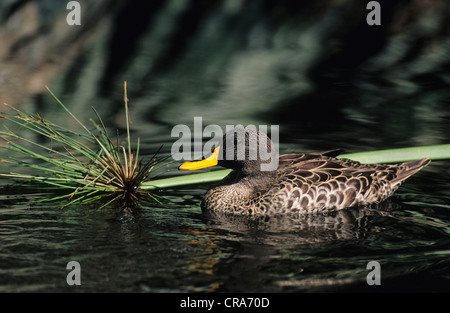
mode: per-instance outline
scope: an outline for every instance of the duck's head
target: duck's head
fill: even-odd
[[[205,168],[218,165],[235,170],[245,175],[249,175],[262,172],[274,172],[278,167],[278,153],[269,137],[263,132],[258,131],[255,126],[237,126],[232,130],[227,132],[220,141],[210,156],[200,161],[188,162],[184,163],[178,168],[184,170],[193,170]]]

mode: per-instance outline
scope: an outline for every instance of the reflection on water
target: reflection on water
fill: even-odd
[[[447,214],[449,207],[429,205],[425,202],[406,204],[396,198],[369,207],[344,209],[335,213],[258,219],[246,218],[204,217],[199,208],[203,191],[180,189],[165,192],[169,204],[161,208],[147,204],[130,215],[113,209],[98,211],[94,209],[74,207],[62,210],[43,206],[31,206],[2,198],[0,204],[1,219],[0,228],[1,291],[93,291],[166,292],[180,291],[199,292],[213,291],[232,292],[331,291],[347,290],[369,292],[371,287],[366,284],[367,263],[373,259],[381,264],[382,286],[388,290],[420,291],[448,291],[449,282],[450,220]],[[81,286],[75,287],[66,285],[66,265],[71,259],[81,263]],[[411,193],[399,194],[407,200]],[[416,284],[405,283],[417,279]]]
[[[390,202],[384,202],[372,207],[354,208],[349,208],[338,211],[320,214],[306,214],[284,215],[252,217],[230,215],[214,213],[214,216],[208,216],[213,222],[215,226],[232,231],[252,231],[256,233],[266,234],[282,232],[295,232],[296,239],[292,242],[301,243],[327,241],[337,239],[364,238],[372,232],[377,232],[377,227],[369,225],[373,216],[386,216],[390,213],[383,208],[392,206]]]

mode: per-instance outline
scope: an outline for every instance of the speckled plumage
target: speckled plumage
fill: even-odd
[[[254,128],[246,128],[238,126],[225,134],[222,140],[207,159],[182,164],[179,168],[193,170],[218,165],[232,169],[231,173],[218,185],[207,192],[202,202],[202,209],[207,214],[219,213],[258,216],[293,213],[303,213],[324,212],[368,204],[384,200],[393,194],[403,181],[430,163],[427,159],[396,164],[364,164],[348,159],[336,158],[342,150],[333,150],[316,153],[284,154],[279,155],[268,137]],[[220,157],[220,150],[225,157]],[[268,166],[276,163],[278,166]],[[261,150],[268,153],[261,154]]]
[[[299,213],[322,212],[340,209],[382,201],[392,195],[403,181],[430,163],[427,159],[396,164],[364,164],[348,159],[336,159],[339,149],[320,153],[285,154],[279,155],[279,167],[274,173],[255,171],[244,175],[239,170],[235,170],[226,177],[219,186],[213,188],[206,193],[202,203],[202,209],[210,213],[216,212],[249,215],[266,215],[292,213]]]

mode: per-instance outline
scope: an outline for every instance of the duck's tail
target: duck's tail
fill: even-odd
[[[396,176],[391,182],[392,186],[397,186],[399,185],[405,180],[426,166],[431,162],[429,159],[420,159],[422,160],[414,161],[404,162],[397,165],[396,167],[397,169]]]

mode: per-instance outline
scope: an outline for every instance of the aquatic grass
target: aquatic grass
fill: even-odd
[[[80,125],[84,132],[80,133],[63,127],[45,119],[40,114],[29,114],[5,103],[16,115],[11,115],[4,113],[0,114],[0,119],[5,119],[12,124],[47,138],[53,143],[49,146],[36,142],[18,134],[5,125],[5,131],[0,131],[0,138],[6,143],[0,147],[26,156],[26,158],[18,158],[11,156],[0,160],[9,163],[16,165],[20,168],[29,168],[38,171],[41,175],[17,173],[0,173],[0,176],[41,184],[53,187],[52,191],[64,191],[64,194],[38,200],[35,202],[54,202],[64,199],[68,201],[62,207],[77,203],[87,203],[102,200],[102,208],[115,201],[119,201],[127,204],[134,203],[143,198],[150,198],[159,202],[159,197],[139,188],[142,182],[151,178],[153,170],[167,159],[156,160],[159,150],[145,163],[139,158],[140,148],[140,141],[138,137],[136,150],[131,150],[130,123],[126,85],[125,81],[124,86],[124,101],[127,133],[126,138],[127,147],[120,146],[118,138],[116,146],[112,141],[101,118],[93,107],[98,123],[91,119],[92,129],[86,126],[58,99],[47,86],[48,91],[63,109]]]

